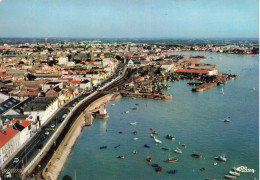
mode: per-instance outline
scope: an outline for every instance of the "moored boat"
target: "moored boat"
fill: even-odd
[[[193,152],[192,155],[192,157],[198,158],[202,158],[203,157],[199,154],[195,152]]]
[[[113,148],[117,148],[120,147],[120,144],[116,146]]]
[[[166,138],[171,140],[175,140],[176,139],[172,136],[168,134],[167,133]]]
[[[124,156],[120,156],[122,155],[118,156],[117,158],[122,159],[124,159]]]
[[[134,141],[136,141],[140,138],[134,137],[136,138],[133,138]]]
[[[230,175],[225,175],[225,178],[228,179],[236,179],[238,177]]]
[[[174,151],[175,153],[180,154],[183,152],[176,146],[176,149]]]
[[[157,164],[153,164],[150,166],[155,167],[159,167],[159,165]]]
[[[149,163],[153,160],[152,159],[150,156],[147,156],[146,159]]]
[[[167,173],[172,174],[174,174],[178,172],[178,170],[168,170]]]
[[[160,148],[164,150],[169,150],[169,148],[165,147]]]
[[[108,147],[106,146],[101,146],[100,149],[106,149]]]
[[[144,147],[149,148],[150,148],[150,146],[146,144],[144,144]]]
[[[136,125],[136,122],[131,122],[130,125]]]
[[[229,174],[235,176],[240,176],[240,173],[235,171],[229,171]]]
[[[133,154],[137,154],[137,151],[135,150],[133,150]]]
[[[135,108],[132,108],[132,110],[137,110],[136,106]]]
[[[137,130],[135,130],[134,132],[133,130],[133,134],[137,134]]]
[[[215,157],[216,160],[226,162],[227,160],[225,157],[225,155],[221,156],[222,155],[217,155],[219,156]]]
[[[157,172],[161,172],[162,171],[162,167],[158,167],[154,170]]]
[[[159,140],[160,139],[154,138],[154,141],[157,143],[161,144],[163,142]]]
[[[176,158],[168,158],[164,161],[169,162],[177,162],[179,160]]]

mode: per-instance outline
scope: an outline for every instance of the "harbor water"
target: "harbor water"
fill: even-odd
[[[73,149],[59,177],[60,180],[66,175],[82,180],[87,179],[95,180],[136,179],[177,179],[181,180],[213,178],[221,179],[235,166],[246,166],[251,169],[255,169],[256,173],[243,173],[238,179],[249,179],[258,178],[259,174],[259,66],[259,56],[204,53],[185,53],[193,55],[204,55],[208,58],[201,63],[217,63],[219,72],[238,74],[236,79],[228,81],[225,85],[215,87],[203,92],[191,92],[192,86],[187,85],[188,80],[183,80],[176,82],[165,82],[172,87],[168,90],[163,91],[173,95],[172,100],[161,100],[122,98],[116,101],[107,103],[108,119],[94,119],[92,126],[84,128]],[[156,144],[151,136],[150,127],[158,133],[157,137],[163,144]],[[215,161],[214,157],[225,154],[226,162]],[[178,162],[169,163],[164,161],[170,156],[178,158]],[[163,168],[160,173],[155,172],[155,168],[151,166],[154,162]],[[198,159],[191,156],[194,151],[201,154],[202,158]],[[182,150],[182,154],[177,154],[173,151],[177,146]],[[165,138],[167,134],[176,137],[173,141]],[[147,155],[153,159],[149,166],[146,160]],[[174,174],[168,174],[167,170],[179,170]],[[229,123],[223,122],[227,117],[231,117]],[[162,150],[162,147],[170,148],[170,151]],[[151,147],[146,149],[143,144],[147,144]],[[107,146],[107,149],[100,149],[101,146]],[[131,125],[130,122],[136,122],[136,125]],[[133,154],[133,150],[137,150],[137,154]],[[116,158],[124,155],[124,159]],[[200,168],[206,168],[202,172]],[[135,136],[139,140],[134,140]],[[187,147],[182,147],[183,143]],[[136,130],[137,134],[132,133]]]

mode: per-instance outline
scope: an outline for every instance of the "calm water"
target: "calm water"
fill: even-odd
[[[168,101],[158,100],[123,98],[117,101],[108,103],[107,109],[111,117],[107,120],[95,119],[93,126],[84,128],[59,178],[60,180],[65,174],[74,177],[75,171],[77,179],[89,179],[93,180],[110,179],[198,179],[213,178],[220,179],[234,166],[244,165],[257,170],[255,173],[243,173],[239,179],[251,179],[259,176],[259,92],[259,73],[258,56],[233,55],[206,53],[191,53],[197,55],[206,55],[208,59],[201,62],[216,63],[220,72],[239,74],[239,78],[230,81],[223,87],[224,91],[224,96],[221,92],[222,87],[216,87],[204,92],[198,93],[191,92],[192,87],[187,85],[187,81],[171,82],[167,82],[172,88],[163,93],[169,93],[173,95],[173,99]],[[163,169],[161,173],[156,173],[153,167],[149,166],[146,160],[147,155],[152,156],[152,163],[158,163]],[[168,163],[164,161],[169,156],[168,151],[162,150],[161,147],[167,147],[171,148],[170,155],[179,158],[178,162],[174,163]],[[163,144],[156,144],[150,136],[151,132],[150,128],[154,128],[158,133],[157,138],[161,140]],[[214,157],[225,152],[227,162],[219,162],[215,165]],[[193,151],[199,152],[203,157],[202,159],[196,159],[190,156]],[[183,154],[178,155],[173,152],[176,146],[182,149]],[[177,138],[174,142],[165,138],[167,133]],[[179,173],[173,174],[168,174],[166,170],[177,169]],[[223,120],[230,115],[231,119],[231,123],[224,123]],[[100,150],[98,147],[108,145],[107,149]],[[126,159],[117,159],[118,155],[123,155]],[[151,148],[145,148],[143,144],[149,144]],[[136,126],[130,125],[130,122],[137,122]],[[137,136],[132,133],[134,130],[138,131]],[[138,153],[135,155],[131,152],[135,149]],[[136,111],[132,110],[133,107],[139,107]],[[182,143],[186,144],[186,148],[181,147]],[[125,111],[131,111],[127,114],[121,114]],[[135,137],[139,137],[137,141],[132,140]],[[200,171],[200,168],[205,168],[205,171]],[[119,144],[120,148],[113,148]],[[120,130],[124,134],[118,134]]]

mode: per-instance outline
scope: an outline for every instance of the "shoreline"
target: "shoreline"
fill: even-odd
[[[111,100],[114,96],[115,95],[108,94],[96,100],[87,107],[74,122],[69,131],[64,138],[54,154],[42,172],[42,177],[45,179],[51,180],[58,179],[59,176],[61,172],[69,157],[71,152],[79,137],[85,125],[84,118],[84,114],[85,112],[90,113],[98,108],[102,102],[106,101],[106,102]]]

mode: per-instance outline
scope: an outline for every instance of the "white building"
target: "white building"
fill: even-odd
[[[58,64],[61,65],[67,65],[68,63],[68,57],[59,57],[58,60]]]

